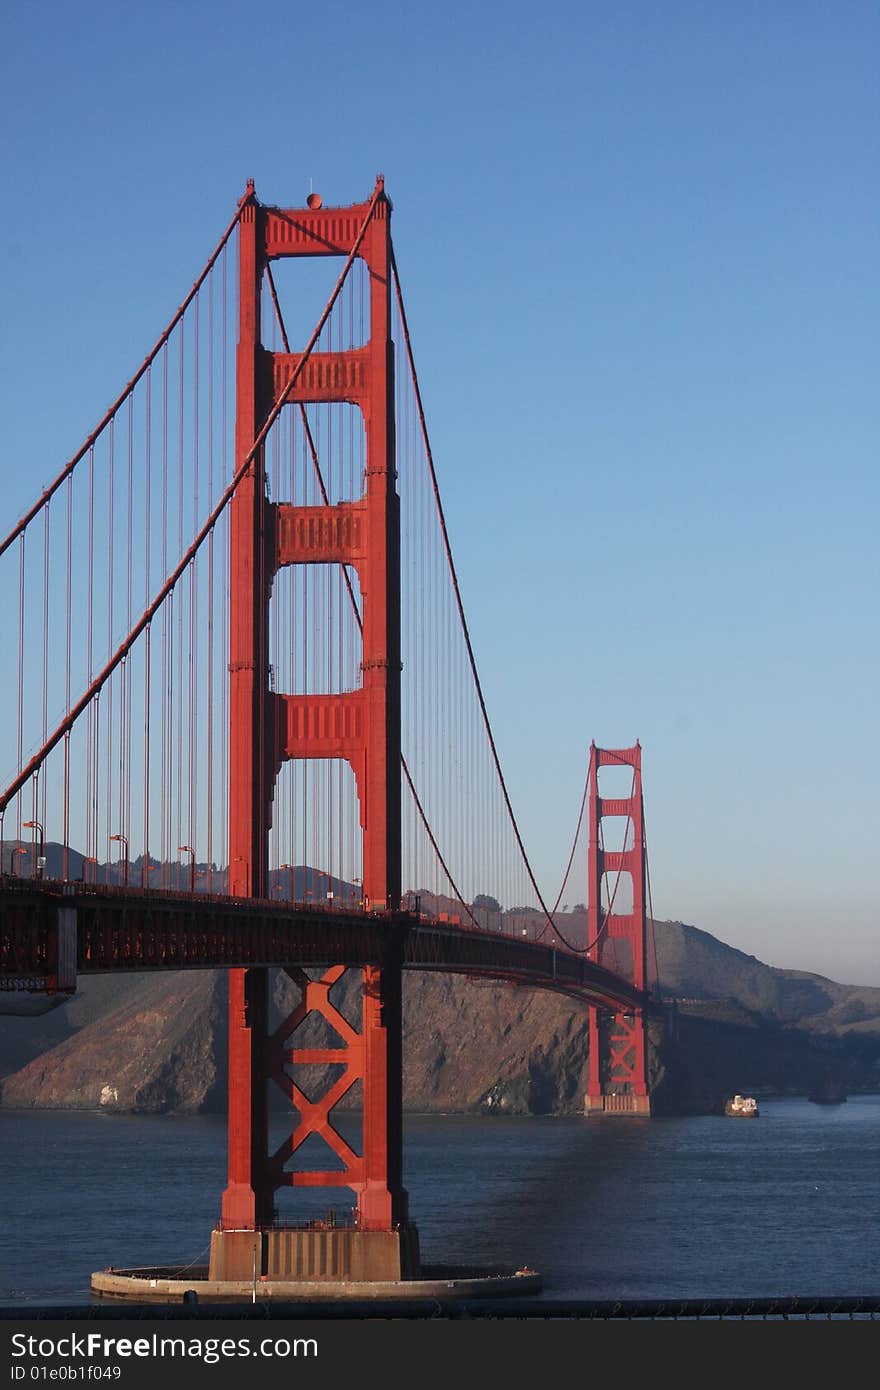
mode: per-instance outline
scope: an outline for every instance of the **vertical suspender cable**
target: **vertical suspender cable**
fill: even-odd
[[[18,663],[18,735],[17,740],[18,762],[18,771],[21,775],[23,760],[24,680],[25,592],[25,531],[20,534],[19,557],[19,640]],[[17,801],[17,843],[21,840],[22,821],[21,802],[20,796]]]
[[[149,887],[150,815],[151,808],[150,793],[150,755],[151,647],[151,624],[145,631],[143,704],[144,752],[143,819],[142,840],[141,887]],[[144,540],[144,604],[149,601],[151,586],[151,552],[152,459],[152,367],[146,372],[145,393],[145,496],[144,515],[145,519]]]
[[[525,850],[504,779],[475,661],[454,564],[433,462],[433,457],[427,433],[427,427],[415,365],[395,257],[392,249],[390,259],[416,404],[419,416],[427,461],[448,565],[480,710],[496,773],[513,830],[533,888],[549,925],[553,925],[551,915],[537,884]]]
[[[89,515],[88,570],[89,593],[88,600],[88,675],[90,684],[92,679],[95,608],[94,583],[95,557],[95,472],[94,447],[89,452]],[[98,727],[98,705],[96,701],[90,726],[91,742],[87,751],[89,770],[89,798],[88,802],[89,832],[88,850],[90,855],[97,856],[97,783],[96,776]],[[97,859],[95,859],[95,882],[97,878]]]
[[[213,797],[213,711],[214,689],[214,549],[215,533],[213,528],[208,537],[207,618],[206,759],[206,859],[205,890],[209,895],[212,891],[214,802]],[[214,274],[208,281],[208,396],[207,419],[208,475],[208,507],[212,508],[214,497],[214,413],[215,409],[214,390]]]
[[[50,503],[47,499],[44,512],[44,556],[43,579],[43,625],[42,684],[42,742],[45,743],[48,731],[48,675],[49,653],[49,566],[50,544]],[[35,807],[35,817],[44,828],[45,834],[47,784],[48,778],[43,776],[41,788],[41,799],[39,808]]]
[[[145,632],[144,669],[144,758],[143,820],[141,887],[149,887],[150,857],[150,734],[151,668],[151,625],[147,624]]]
[[[192,562],[190,577],[189,623],[190,627],[189,652],[189,828],[187,842],[196,849],[199,837],[198,822],[198,693],[200,662],[197,556]],[[200,295],[196,294],[193,305],[194,328],[192,389],[193,393],[193,532],[197,528],[199,517],[199,440],[200,366],[199,362],[200,340]]]
[[[221,488],[225,490],[228,478],[228,373],[230,348],[228,322],[228,269],[226,252],[224,247],[221,272],[221,372],[220,395],[221,427]],[[221,844],[226,854],[228,845],[228,764],[229,742],[226,733],[228,726],[227,710],[228,680],[220,679],[220,694],[219,725],[221,732],[221,792],[223,812],[221,823]],[[229,545],[224,543],[221,547],[221,614],[220,653],[229,652],[228,612],[229,568]],[[225,543],[226,519],[224,516],[222,533]],[[224,881],[228,885],[228,872]]]
[[[169,820],[170,734],[168,699],[171,603],[162,606],[160,703],[161,713],[160,817],[160,841],[161,885],[167,887],[168,863],[170,848]],[[162,564],[163,584],[168,575],[169,479],[169,421],[168,417],[169,399],[169,356],[166,344],[162,357]]]
[[[100,807],[99,802],[100,727],[100,691],[94,697],[94,753],[92,773],[93,815],[92,840],[92,848],[94,852],[94,869],[93,882],[97,884],[98,880],[98,828]]]
[[[120,815],[119,831],[125,836],[124,846],[127,859],[130,851],[131,817],[131,699],[132,663],[129,658],[122,666],[121,764]],[[126,631],[130,630],[133,616],[134,542],[133,530],[134,478],[133,455],[133,405],[134,397],[132,392],[128,401],[127,455],[126,580]]]
[[[198,658],[198,638],[196,625],[197,591],[196,581],[198,557],[194,557],[190,564],[188,574],[186,651],[184,655],[187,675],[186,750],[186,809],[187,825],[184,841],[194,847],[193,863],[197,859],[196,792],[196,701]],[[193,457],[192,530],[197,527],[198,471],[198,318],[198,295],[195,301],[196,310],[193,331],[193,349],[195,365],[192,375],[193,411]]]
[[[68,477],[66,486],[67,504],[66,576],[65,639],[65,711],[69,710],[71,697],[71,650],[73,621],[72,604],[72,520],[73,502],[72,491],[73,481],[71,473]],[[70,733],[68,730],[64,740],[62,876],[66,882],[69,876],[70,810]]]
[[[176,754],[173,771],[174,775],[176,819],[174,826],[174,842],[178,845],[183,844],[183,721],[184,717],[183,694],[183,633],[184,601],[182,593],[176,606],[176,650],[174,658],[176,665],[175,688],[179,702],[176,714]],[[178,542],[177,555],[182,555],[184,547],[185,479],[184,456],[185,441],[184,436],[184,347],[185,323],[183,319],[179,325],[178,340],[177,452],[178,466]]]
[[[110,422],[108,432],[108,478],[107,593],[107,647],[108,653],[113,651],[114,595],[114,527],[115,495],[115,416]],[[109,858],[112,810],[113,774],[113,681],[109,680],[107,686],[105,821],[105,882],[109,880]]]

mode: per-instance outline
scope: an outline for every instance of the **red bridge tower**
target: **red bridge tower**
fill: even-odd
[[[615,750],[598,748],[591,743],[588,790],[589,841],[588,850],[588,937],[590,958],[629,977],[639,990],[646,989],[646,858],[640,746]],[[644,1009],[610,1014],[591,1006],[589,1013],[589,1074],[585,1108],[587,1114],[598,1112],[651,1115],[647,1077],[647,1038]],[[634,771],[630,796],[612,799],[599,796],[598,768],[609,765],[628,766]],[[629,873],[632,886],[631,911],[614,913],[614,888],[609,895],[606,875]],[[604,849],[601,824],[604,817],[627,817],[626,835],[621,850]],[[620,960],[617,945],[621,941],[628,959]],[[608,900],[603,906],[603,889]]]
[[[368,204],[324,209],[314,196],[307,207],[286,210],[260,205],[249,184],[240,219],[240,323],[237,353],[236,461],[243,463],[277,404],[345,401],[361,409],[366,431],[366,475],[364,496],[331,506],[297,506],[267,500],[262,448],[258,452],[231,502],[230,779],[230,894],[261,899],[267,893],[268,841],[275,781],[284,759],[345,758],[354,770],[363,836],[363,894],[372,909],[395,912],[400,900],[400,604],[399,503],[395,482],[393,351],[390,332],[390,205],[380,178]],[[210,1278],[249,1279],[253,1270],[272,1278],[400,1279],[418,1270],[417,1233],[407,1222],[407,1198],[402,1179],[401,961],[391,920],[384,960],[364,962],[361,1027],[355,1029],[334,1006],[329,995],[344,969],[335,965],[313,980],[300,968],[287,971],[302,992],[299,1005],[270,1035],[267,969],[229,971],[229,1121],[228,1182],[222,1199],[222,1219],[212,1241]],[[269,601],[273,575],[284,565],[333,563],[355,567],[363,599],[362,684],[342,694],[274,693],[269,686]],[[361,236],[358,252],[369,272],[369,339],[362,348],[314,353],[301,366],[299,354],[271,353],[261,345],[261,280],[271,259],[294,256],[348,256]],[[274,1199],[280,1187],[350,1187],[357,1200],[355,1227],[305,1231],[277,1226]],[[359,1081],[362,1088],[362,1154],[356,1153],[333,1125],[332,1109]],[[268,1083],[278,1085],[298,1116],[294,1130],[274,1154],[268,1146]],[[322,1138],[341,1166],[329,1171],[292,1171],[287,1164],[312,1134]],[[338,1035],[339,1046],[296,1049],[292,1036],[303,1020],[316,1011]],[[307,1096],[296,1084],[289,1068],[306,1063],[342,1068],[321,1097]]]

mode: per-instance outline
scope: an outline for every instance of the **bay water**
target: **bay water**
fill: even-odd
[[[797,1099],[762,1100],[757,1120],[708,1116],[644,1119],[616,1117],[525,1118],[410,1114],[405,1121],[405,1179],[425,1263],[527,1266],[542,1273],[545,1298],[582,1299],[853,1297],[880,1296],[880,1094],[828,1107]],[[0,1233],[0,1304],[27,1307],[88,1303],[90,1273],[108,1266],[204,1265],[225,1179],[226,1128],[220,1116],[152,1117],[86,1112],[0,1110],[0,1189],[4,1201]],[[346,1207],[349,1194],[343,1188],[331,1195],[296,1191],[282,1214],[299,1219]]]

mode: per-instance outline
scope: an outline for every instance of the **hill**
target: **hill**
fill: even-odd
[[[848,1092],[880,1090],[880,989],[839,984],[819,976],[771,967],[682,922],[655,923],[657,965],[667,1005],[651,1024],[651,1066],[656,1108],[668,1112],[714,1110],[722,1096],[738,1090],[762,1094],[807,1094],[821,1078],[837,1080]],[[0,1103],[8,1107],[104,1108],[159,1113],[221,1109],[224,1103],[226,1064],[225,973],[194,971],[166,974],[84,977],[75,999],[38,1019],[0,1017]],[[587,1008],[560,995],[451,976],[415,973],[405,975],[404,1003],[405,1057],[404,1102],[411,1110],[574,1113],[582,1107],[587,1049]],[[292,1008],[297,992],[283,972],[274,972],[275,1017]],[[339,987],[342,1011],[351,1014],[354,981],[346,976]]]

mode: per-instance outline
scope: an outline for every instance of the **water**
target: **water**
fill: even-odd
[[[863,1297],[880,1295],[880,1096],[864,1096],[830,1108],[799,1100],[764,1101],[757,1121],[705,1117],[659,1119],[408,1116],[406,1123],[406,1180],[426,1262],[527,1265],[543,1273],[545,1298]],[[204,1263],[225,1177],[225,1122],[219,1117],[168,1118],[115,1116],[93,1113],[0,1111],[0,1182],[4,1212],[0,1241],[0,1304],[87,1303],[91,1271],[109,1266]]]

